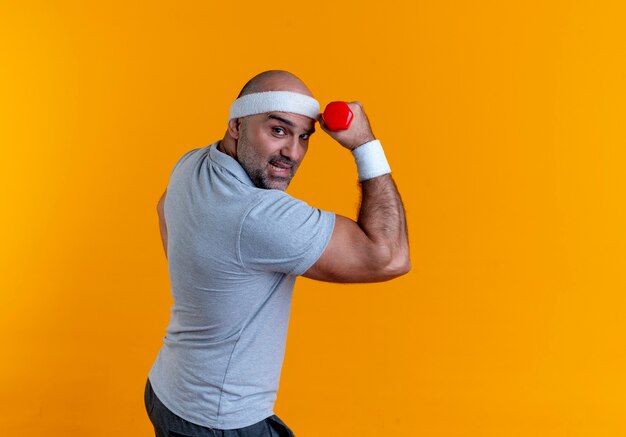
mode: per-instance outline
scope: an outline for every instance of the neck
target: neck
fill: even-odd
[[[237,152],[236,154],[237,147],[236,140],[230,136],[227,132],[217,146],[218,150],[230,156],[236,160],[237,158]]]

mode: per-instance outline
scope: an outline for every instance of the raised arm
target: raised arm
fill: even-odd
[[[409,252],[407,228],[404,208],[399,193],[390,173],[361,181],[362,198],[357,222],[337,214],[334,230],[327,248],[318,260],[303,276],[313,279],[332,282],[376,282],[389,280],[409,272],[411,267]],[[320,118],[320,126],[344,147],[351,151],[364,144],[374,140],[367,117],[358,101],[349,103],[355,117],[347,131],[334,132],[329,131]]]
[[[166,258],[167,260],[167,249],[168,237],[167,228],[164,211],[164,206],[167,189],[161,197],[158,202],[157,206],[157,210],[159,218],[159,225],[162,242],[164,249]]]

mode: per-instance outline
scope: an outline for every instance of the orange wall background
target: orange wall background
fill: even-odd
[[[156,205],[177,159],[186,151],[207,145],[223,136],[229,105],[247,79],[266,68],[288,69],[305,80],[322,104],[338,99],[363,101],[375,132],[384,145],[407,210],[413,266],[411,274],[384,284],[338,285],[298,279],[276,412],[300,436],[626,436],[626,175],[626,56],[625,5],[618,1],[389,1],[247,2],[140,2],[0,1],[0,176],[2,213],[0,217],[0,328],[3,336],[0,369],[0,417],[4,436],[153,436],[143,404],[144,380],[162,342],[171,303],[167,266],[159,238]],[[319,131],[289,192],[313,205],[355,218],[359,198],[352,156]]]

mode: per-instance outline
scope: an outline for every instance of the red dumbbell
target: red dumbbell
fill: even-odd
[[[328,104],[323,112],[322,117],[327,127],[332,131],[344,130],[348,129],[353,118],[353,113],[347,104],[342,101],[335,101]]]

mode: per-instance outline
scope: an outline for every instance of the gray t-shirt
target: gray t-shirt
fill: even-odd
[[[157,396],[172,412],[193,423],[219,429],[231,429],[245,427],[272,415],[283,361],[294,280],[318,260],[329,242],[335,223],[334,213],[314,208],[280,190],[257,188],[237,161],[216,149],[217,143],[189,151],[174,166],[168,186],[164,209],[168,231],[168,265],[174,304],[163,345],[149,373],[150,381]]]

